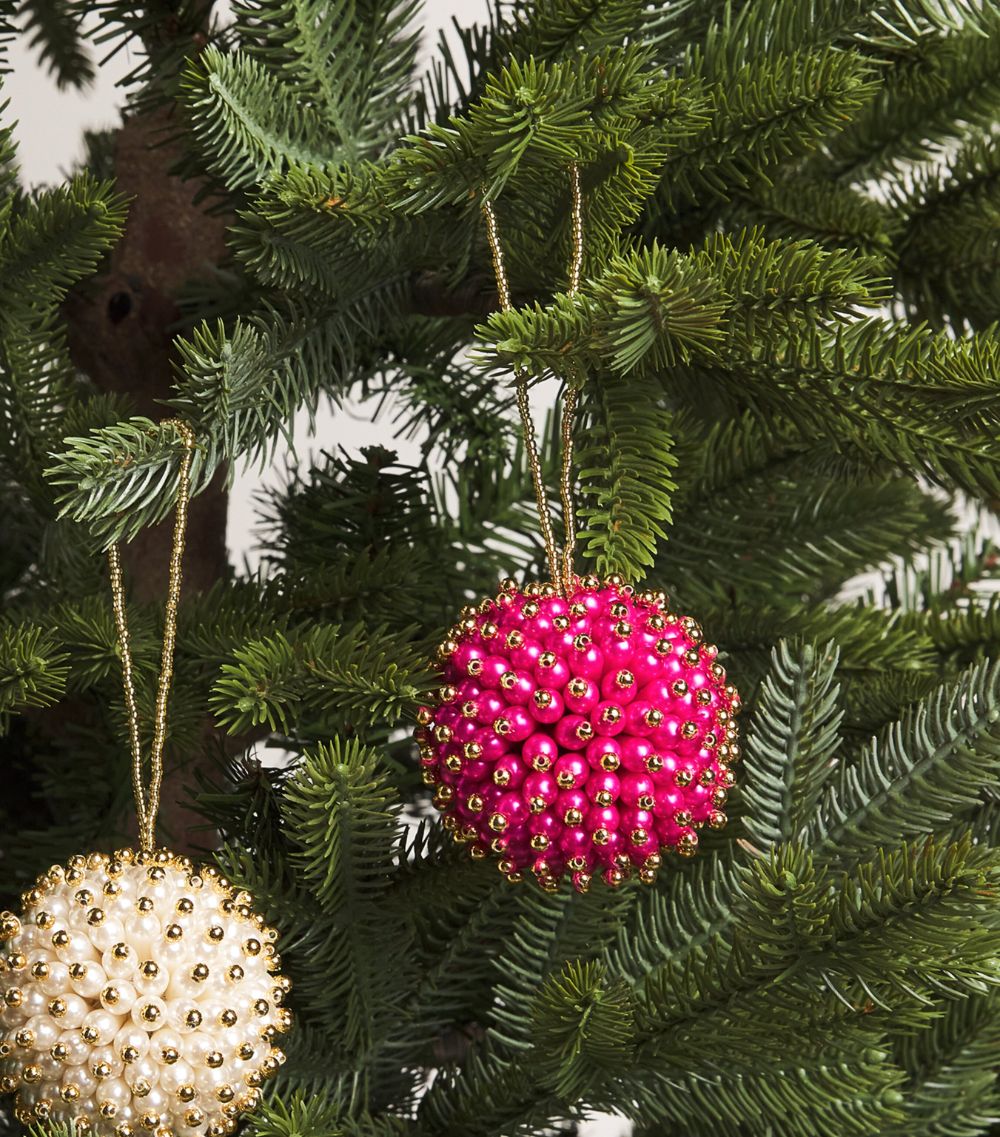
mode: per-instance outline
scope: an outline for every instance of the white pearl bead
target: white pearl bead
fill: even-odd
[[[141,995],[162,996],[167,989],[170,981],[170,971],[160,958],[141,961],[133,979],[135,990]]]
[[[67,1052],[65,1063],[74,1066],[79,1065],[87,1061],[92,1051],[92,1046],[83,1040],[78,1030],[66,1030],[59,1037],[58,1042],[65,1047]]]
[[[98,1101],[109,1101],[120,1107],[131,1101],[131,1088],[122,1077],[116,1077],[105,1080],[95,1095]]]
[[[89,1012],[89,1004],[85,999],[71,992],[67,992],[64,996],[60,996],[65,1006],[64,1012],[56,1017],[60,1025],[66,1028],[73,1028],[81,1026],[86,1016]]]
[[[125,1067],[123,1077],[130,1087],[134,1087],[137,1081],[147,1081],[151,1086],[157,1083],[161,1067],[160,1063],[148,1055]]]
[[[37,985],[45,995],[52,996],[59,994],[69,988],[69,972],[68,965],[60,960],[54,959],[44,960],[48,969],[48,976],[37,981]]]
[[[137,953],[131,945],[123,943],[117,954],[115,950],[116,944],[103,952],[101,962],[103,968],[109,979],[130,978],[138,963]]]
[[[100,1046],[112,1044],[123,1023],[122,1018],[103,1009],[99,1008],[88,1013],[82,1025],[84,1029],[89,1028],[97,1032],[97,1038],[93,1045]]]
[[[35,1048],[40,1051],[48,1051],[58,1040],[62,1032],[61,1028],[53,1018],[46,1014],[40,1014],[29,1019],[25,1026],[35,1034]]]
[[[116,1052],[120,1054],[124,1048],[130,1047],[138,1051],[140,1056],[144,1056],[150,1048],[150,1036],[147,1031],[136,1025],[128,1018],[115,1037],[113,1045]]]
[[[191,1065],[185,1060],[181,1059],[170,1065],[166,1065],[161,1068],[159,1082],[160,1086],[168,1093],[174,1094],[180,1086],[194,1083],[194,1071]]]
[[[168,1024],[167,1005],[161,997],[150,995],[142,995],[133,1004],[130,1010],[130,1016],[135,1025],[152,1032]]]
[[[91,1068],[101,1064],[108,1066],[111,1071],[111,1076],[118,1076],[122,1074],[125,1065],[119,1051],[112,1042],[111,1044],[98,1046],[92,1052],[90,1059]]]
[[[115,943],[122,942],[126,936],[124,924],[119,918],[106,918],[101,924],[91,929],[91,940],[98,952],[102,953],[112,947]]]
[[[78,968],[84,968],[83,974],[76,977],[70,976],[70,984],[74,992],[87,999],[91,999],[98,995],[101,990],[107,983],[107,977],[102,967],[96,962],[80,964]]]

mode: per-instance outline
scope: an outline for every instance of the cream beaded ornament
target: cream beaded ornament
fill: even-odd
[[[291,984],[279,972],[276,935],[253,910],[250,894],[234,888],[213,868],[196,869],[190,860],[154,846],[194,437],[184,423],[175,422],[183,447],[148,796],[145,791],[119,553],[112,548],[109,558],[133,756],[133,777],[141,850],[72,857],[66,866],[52,866],[23,897],[22,914],[0,913],[0,992],[0,1091],[16,1093],[16,1113],[21,1122],[73,1121],[77,1132],[116,1137],[151,1132],[160,1137],[187,1134],[220,1137],[235,1130],[237,1116],[259,1103],[261,1083],[285,1060],[273,1040],[290,1025],[289,1012],[281,1006]]]
[[[517,376],[516,392],[552,581],[520,587],[506,580],[497,595],[466,611],[439,649],[441,684],[434,704],[419,709],[417,735],[424,782],[436,787],[434,800],[451,832],[477,859],[496,854],[500,870],[514,883],[530,870],[542,888],[552,891],[567,874],[578,891],[587,891],[595,875],[614,888],[635,872],[644,883],[653,883],[665,849],[687,857],[696,853],[701,827],[720,828],[727,821],[722,811],[740,752],[735,721],[741,702],[696,621],[669,611],[663,592],[637,592],[620,578],[577,577],[573,571],[572,433],[576,393],[568,388],[562,413],[562,498],[567,537],[561,554],[556,550],[523,377]],[[582,259],[582,207],[578,170],[572,167],[574,257],[569,291],[578,288]],[[484,209],[502,308],[511,304],[494,211],[488,201]]]

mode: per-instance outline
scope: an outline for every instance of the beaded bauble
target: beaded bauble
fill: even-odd
[[[619,579],[575,578],[573,591],[564,598],[553,585],[502,583],[499,594],[466,611],[439,651],[442,675],[436,705],[420,708],[417,731],[424,781],[436,787],[434,800],[452,833],[477,858],[498,854],[500,870],[514,882],[530,871],[544,889],[553,890],[567,871],[577,889],[585,892],[595,874],[614,887],[634,872],[651,884],[661,863],[661,849],[693,856],[701,827],[721,828],[726,819],[722,811],[739,751],[735,722],[740,700],[695,620],[668,612],[664,593],[635,591]]]
[[[126,851],[72,857],[66,867],[54,866],[23,897],[23,915],[0,914],[0,991],[0,1090],[17,1093],[16,1114],[24,1122],[74,1120],[77,1133],[126,1137],[146,1131],[161,1137],[186,1134],[219,1137],[234,1130],[239,1114],[260,1102],[260,1085],[284,1060],[272,1041],[290,1025],[289,1012],[281,1006],[291,983],[280,975],[275,933],[252,911],[250,894],[235,889],[212,868],[196,870],[190,861],[167,852],[141,853]]]

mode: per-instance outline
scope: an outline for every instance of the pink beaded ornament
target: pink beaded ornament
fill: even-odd
[[[739,751],[735,721],[741,702],[695,620],[668,611],[664,592],[637,591],[618,577],[579,577],[573,572],[574,528],[572,461],[576,390],[569,385],[563,398],[561,495],[566,539],[561,551],[556,545],[532,424],[525,376],[518,374],[514,385],[552,583],[503,582],[497,596],[467,610],[438,651],[443,678],[435,704],[419,708],[417,736],[424,783],[435,786],[434,804],[444,813],[444,825],[478,859],[497,854],[501,871],[514,883],[530,870],[542,888],[554,891],[568,872],[577,891],[587,891],[595,873],[614,888],[635,872],[645,884],[654,881],[664,849],[689,857],[697,851],[699,828],[725,825],[724,805]],[[573,210],[569,294],[579,287],[583,258],[583,216],[579,171],[570,167]],[[493,205],[484,199],[483,208],[502,310],[511,309],[511,296]]]
[[[663,593],[636,592],[618,578],[577,577],[564,597],[554,585],[503,583],[497,597],[467,611],[439,650],[443,679],[435,705],[420,708],[418,735],[424,780],[436,786],[434,802],[445,815],[445,825],[476,859],[498,853],[500,869],[514,882],[530,871],[544,889],[554,889],[567,872],[577,890],[586,891],[595,872],[614,887],[636,871],[647,884],[654,879],[664,849],[690,857],[697,850],[699,828],[724,826],[723,804],[734,779],[730,766],[740,756],[735,721],[741,702],[694,619],[669,612]]]

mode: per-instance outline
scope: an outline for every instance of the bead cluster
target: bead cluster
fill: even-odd
[[[153,853],[125,851],[72,857],[66,867],[53,866],[23,898],[23,916],[0,913],[0,1091],[17,1092],[16,1113],[21,1122],[74,1121],[77,1133],[105,1137],[132,1137],[145,1131],[163,1137],[184,1133],[220,1137],[234,1131],[239,1115],[259,1103],[261,1084],[285,1059],[273,1040],[290,1025],[290,1013],[282,1005],[291,983],[278,973],[277,936],[252,909],[251,894],[235,889],[212,868],[196,870],[190,861],[163,850]]]
[[[475,858],[498,854],[500,870],[513,882],[530,870],[543,888],[553,891],[567,871],[578,891],[586,891],[595,873],[614,888],[635,871],[646,884],[654,881],[663,849],[694,855],[701,827],[721,828],[726,819],[722,811],[740,752],[734,718],[741,704],[696,621],[668,612],[664,593],[635,591],[617,578],[584,577],[565,598],[552,585],[503,583],[497,596],[466,611],[439,650],[442,678],[436,704],[419,709],[417,735],[424,782],[435,787],[434,803],[445,815],[444,824]]]

